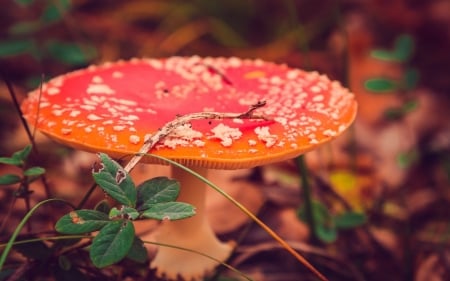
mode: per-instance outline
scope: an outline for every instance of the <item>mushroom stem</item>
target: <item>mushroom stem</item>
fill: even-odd
[[[216,259],[222,261],[226,260],[229,256],[232,250],[232,243],[223,243],[217,238],[207,220],[205,211],[206,185],[195,177],[187,172],[177,167],[172,167],[172,176],[180,182],[181,187],[178,201],[189,203],[196,207],[196,215],[190,218],[174,221],[163,221],[161,226],[158,230],[156,237],[156,242],[191,249],[203,253]],[[151,267],[156,269],[157,275],[171,280],[175,280],[179,277],[185,280],[200,280],[217,266],[217,262],[199,254],[178,249],[160,246],[155,258],[151,263]],[[203,176],[207,176],[207,169],[203,168],[196,168],[195,171]]]

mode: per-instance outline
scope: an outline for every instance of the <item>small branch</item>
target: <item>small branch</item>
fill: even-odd
[[[177,116],[177,118],[167,123],[162,127],[154,134],[145,140],[144,144],[138,152],[128,163],[124,168],[125,172],[130,172],[146,153],[153,148],[156,144],[169,135],[177,128],[191,121],[196,120],[215,119],[213,120],[232,119],[253,119],[270,120],[265,116],[253,113],[255,110],[262,107],[266,105],[266,101],[260,101],[255,104],[251,105],[247,111],[243,113],[231,113],[209,112],[204,112],[190,113],[185,115]]]

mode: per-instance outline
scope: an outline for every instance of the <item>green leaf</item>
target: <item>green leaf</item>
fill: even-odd
[[[120,165],[104,153],[100,153],[99,156],[101,160],[101,163],[97,163],[97,167],[94,167],[93,172],[93,177],[96,182],[107,194],[120,203],[126,206],[135,207],[136,203],[136,198],[137,194],[135,186],[130,177]]]
[[[387,108],[383,113],[384,117],[389,120],[397,120],[403,117],[404,117],[405,113],[402,108]]]
[[[372,91],[378,93],[384,93],[392,91],[397,89],[397,83],[394,81],[390,79],[382,78],[373,78],[365,81],[364,85],[367,90]]]
[[[418,102],[415,100],[405,102],[401,107],[395,107],[386,109],[384,113],[383,113],[386,118],[392,120],[397,120],[404,117],[406,114],[411,112],[418,108]]]
[[[180,202],[166,202],[164,203],[158,203],[151,205],[151,207],[147,209],[142,213],[142,217],[160,220],[176,220],[190,217],[195,215],[195,210],[194,206],[186,203]]]
[[[69,0],[59,0],[57,1],[52,1],[48,2],[48,5],[43,12],[41,18],[43,21],[50,22],[56,21],[60,20],[69,9],[70,9],[71,5],[71,1]]]
[[[134,239],[133,243],[126,257],[129,259],[139,263],[145,263],[148,259],[148,253],[146,248],[145,247],[143,242],[139,237],[135,236]]]
[[[139,217],[139,213],[136,209],[129,207],[124,206],[120,209],[118,209],[115,207],[112,208],[109,213],[109,217],[110,219],[119,218],[126,218],[132,220],[134,220],[138,218]]]
[[[322,241],[326,243],[331,243],[337,240],[337,232],[336,227],[329,225],[322,225],[320,224],[316,226],[316,231],[315,229],[318,238]]]
[[[222,45],[229,47],[243,47],[248,45],[245,39],[237,32],[225,21],[221,20],[217,18],[212,18],[208,20],[212,30],[211,35],[215,39]]]
[[[31,145],[28,145],[21,150],[13,153],[14,154],[10,157],[0,157],[0,163],[17,166],[20,167],[24,164],[28,157],[31,151],[32,147]]]
[[[405,70],[403,77],[403,82],[405,90],[410,91],[416,88],[419,80],[419,74],[417,70],[418,69],[411,68],[409,68]]]
[[[55,59],[65,64],[73,66],[77,66],[87,64],[91,60],[96,57],[97,53],[95,47],[85,44],[68,42],[64,42],[52,40],[48,42],[46,46],[50,56]]]
[[[55,228],[58,232],[66,234],[81,234],[96,231],[102,228],[110,222],[108,215],[102,212],[91,210],[77,210],[65,215],[59,219],[55,226]]]
[[[106,200],[101,200],[94,208],[94,210],[99,211],[106,214],[110,214],[109,213],[111,209],[109,202]]]
[[[388,50],[380,49],[376,49],[371,51],[371,56],[377,59],[387,61],[396,61],[397,59],[397,54],[394,52]]]
[[[315,224],[315,228],[314,230],[318,238],[324,242],[329,243],[333,242],[337,237],[337,231],[335,225],[334,219],[325,205],[317,201],[313,201],[312,208],[313,216]],[[299,210],[298,214],[302,220],[306,220],[304,205]]]
[[[5,157],[0,157],[0,163],[9,165],[20,166],[24,164],[23,161],[13,158]]]
[[[414,45],[413,37],[407,34],[402,34],[396,39],[395,46],[395,50],[394,52],[397,60],[403,62],[408,61],[411,57],[413,53]]]
[[[130,207],[126,207],[126,205],[122,210],[123,214],[125,215],[127,219],[134,220],[138,218],[139,216],[139,212],[135,209]]]
[[[416,100],[412,100],[405,102],[402,107],[403,111],[407,113],[411,112],[417,109],[419,105],[418,101]]]
[[[34,48],[34,41],[32,40],[7,40],[3,41],[0,41],[0,57],[9,57],[18,55],[26,53],[32,49]]]
[[[367,217],[365,214],[356,212],[349,211],[339,215],[335,216],[334,219],[335,224],[337,229],[349,229],[357,227],[362,225],[366,223],[367,221]]]
[[[35,1],[33,0],[14,0],[16,3],[21,5],[26,6],[31,4]]]
[[[12,158],[23,161],[24,162],[26,161],[32,149],[32,145],[27,145],[21,150],[14,153],[13,152]]]
[[[24,171],[24,175],[27,176],[39,176],[45,173],[45,169],[41,167],[33,167]]]
[[[138,210],[143,210],[149,208],[152,204],[161,203],[175,201],[178,196],[180,187],[179,183],[175,180],[171,180],[166,177],[157,177],[146,181],[141,184],[137,187],[137,202]]]
[[[397,162],[398,166],[404,169],[408,168],[409,167],[415,163],[419,158],[419,152],[415,149],[413,150],[401,153],[400,152],[397,156]]]
[[[21,21],[19,22],[14,24],[8,29],[8,33],[15,36],[20,35],[29,35],[35,32],[36,32],[42,28],[42,25],[40,21]]]
[[[101,230],[93,240],[90,252],[90,256],[92,261],[95,266],[100,268],[111,265],[123,259],[128,253],[134,241],[134,226],[129,220],[117,220],[109,223],[104,227]]]
[[[5,174],[0,176],[0,185],[9,185],[19,183],[21,181],[21,177],[18,176],[14,174]]]
[[[404,62],[408,61],[411,57],[413,53],[414,49],[414,44],[413,39],[410,35],[406,34],[402,34],[396,39],[393,51],[381,49],[376,49],[371,52],[371,56],[378,59],[386,61],[391,61]]]

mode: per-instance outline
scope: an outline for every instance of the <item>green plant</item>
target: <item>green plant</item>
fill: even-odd
[[[164,177],[159,177],[148,180],[136,187],[130,177],[120,165],[105,154],[99,154],[101,161],[93,168],[93,177],[97,184],[112,198],[122,205],[118,207],[108,208],[103,207],[96,210],[75,210],[64,216],[56,223],[56,230],[61,233],[68,234],[81,234],[99,231],[93,240],[90,249],[90,257],[94,265],[98,267],[104,267],[115,263],[127,256],[139,261],[146,258],[146,251],[141,240],[136,236],[132,221],[147,218],[162,220],[175,220],[189,217],[195,214],[194,207],[186,203],[174,202],[179,192],[179,183]]]
[[[8,27],[5,37],[0,40],[0,59],[7,59],[14,58],[25,55],[33,62],[41,64],[44,61],[48,61],[61,64],[66,66],[73,67],[85,65],[97,56],[97,49],[85,39],[77,38],[71,40],[53,37],[47,34],[55,33],[51,31],[59,26],[71,30],[73,27],[67,16],[71,11],[73,6],[71,0],[16,0],[14,5],[26,15],[29,15],[29,18],[18,21]],[[42,80],[40,76],[32,77],[28,80],[34,87]],[[78,34],[78,32],[70,32],[73,34]]]
[[[365,88],[375,94],[388,94],[399,93],[404,102],[401,106],[389,108],[383,113],[385,117],[390,120],[396,120],[401,118],[406,114],[415,110],[418,106],[418,102],[410,94],[411,91],[416,88],[419,78],[419,72],[409,64],[414,51],[414,42],[412,37],[407,34],[403,34],[398,36],[394,44],[394,48],[392,50],[380,49],[375,49],[371,51],[371,56],[377,59],[397,64],[401,64],[404,69],[402,77],[399,79],[394,79],[387,77],[377,77],[371,78],[365,81]]]
[[[325,205],[317,201],[312,201],[312,214],[315,223],[313,231],[315,236],[321,241],[326,243],[330,243],[335,242],[338,237],[338,232],[344,230],[351,229],[362,225],[366,223],[367,219],[365,214],[359,212],[351,211],[350,210],[336,215],[330,212],[329,208]],[[306,221],[306,213],[305,204],[299,208],[298,213],[298,217]]]
[[[21,174],[13,173],[9,173],[0,175],[0,185],[18,185],[18,187],[14,194],[14,200],[9,211],[6,215],[0,226],[0,230],[2,230],[6,224],[11,211],[17,199],[19,198],[24,200],[26,205],[27,210],[31,210],[29,196],[33,192],[30,189],[30,184],[41,176],[45,173],[45,169],[41,167],[37,166],[33,166],[29,167],[28,159],[33,147],[29,145],[19,151],[13,153],[11,157],[0,157],[0,163],[17,167],[21,170]]]
[[[108,278],[102,272],[87,271],[83,268],[91,266],[83,260],[88,252],[94,266],[101,268],[118,262],[125,258],[135,262],[136,266],[140,264],[146,268],[147,250],[143,247],[143,243],[154,243],[143,241],[134,234],[133,221],[141,219],[173,220],[186,218],[195,214],[194,206],[179,202],[172,202],[177,198],[180,187],[178,182],[164,177],[157,177],[146,181],[136,187],[122,167],[105,154],[100,153],[100,162],[95,164],[93,170],[93,178],[101,189],[119,203],[121,207],[110,207],[106,201],[102,201],[92,210],[87,209],[71,211],[59,219],[55,228],[64,235],[52,235],[47,237],[31,233],[26,235],[18,235],[28,223],[32,215],[43,205],[54,202],[59,202],[73,206],[64,200],[52,198],[39,202],[28,211],[14,231],[8,238],[8,242],[0,246],[3,250],[0,257],[0,280],[11,277],[16,270],[5,262],[12,249],[22,254],[33,265],[26,270],[42,276],[50,275],[59,280],[88,280],[91,275],[103,278]],[[26,159],[31,150],[31,145],[15,153],[10,157],[0,157],[1,163],[25,166]],[[22,177],[10,174],[0,176],[5,184],[17,183],[18,179],[24,180]],[[195,252],[213,260],[249,280],[249,278],[231,266],[202,253]],[[189,248],[175,247],[183,251],[193,251]],[[38,170],[44,172],[43,168],[35,167],[29,171]],[[155,243],[163,247],[173,247],[175,246]],[[95,231],[99,232],[95,235],[90,234]]]
[[[35,180],[40,176],[45,173],[45,169],[37,166],[33,167],[27,167],[27,160],[32,150],[32,146],[28,145],[23,149],[14,153],[11,157],[0,157],[0,163],[10,165],[16,166],[22,170],[22,175],[12,174],[8,174],[0,175],[0,185],[9,185],[19,183],[21,183],[20,187],[16,194],[18,197],[22,197],[30,192],[28,188],[29,184]]]

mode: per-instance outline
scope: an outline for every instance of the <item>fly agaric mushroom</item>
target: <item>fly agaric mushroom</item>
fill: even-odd
[[[291,159],[335,138],[350,126],[355,117],[357,106],[354,96],[337,82],[315,72],[308,72],[258,60],[243,60],[236,58],[203,58],[195,57],[174,57],[163,59],[135,59],[93,66],[54,78],[42,86],[42,94],[40,89],[31,92],[22,105],[23,114],[29,123],[52,138],[75,148],[95,152],[104,152],[115,158],[137,153],[147,139],[160,128],[178,116],[195,112],[246,112],[250,106],[265,100],[266,106],[257,109],[258,113],[267,116],[271,120],[260,120],[236,118],[229,120],[196,120],[175,128],[173,132],[154,145],[150,152],[193,168],[201,174],[206,175],[207,169],[241,169]],[[164,221],[159,231],[158,242],[189,248],[209,255],[219,260],[227,260],[232,248],[231,244],[219,242],[208,223],[204,213],[205,189],[199,181],[180,169],[175,168],[173,175],[181,184],[179,200],[195,205],[197,214],[193,217],[178,221]],[[171,279],[197,280],[217,266],[215,262],[199,255],[161,246],[151,265],[159,275]],[[142,162],[161,164],[161,160],[144,156]]]

